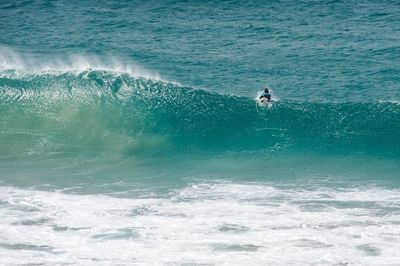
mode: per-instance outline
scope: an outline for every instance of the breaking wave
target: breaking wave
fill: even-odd
[[[0,156],[50,155],[74,152],[95,154],[105,152],[119,153],[127,155],[157,155],[183,153],[222,153],[226,152],[243,153],[254,152],[267,153],[291,151],[310,151],[347,154],[356,154],[399,158],[400,142],[398,136],[400,129],[400,105],[389,102],[370,102],[324,103],[281,101],[275,103],[271,109],[257,108],[253,99],[219,94],[183,86],[158,79],[132,75],[132,73],[88,69],[81,71],[46,72],[34,73],[12,70],[3,70],[0,75],[1,127]]]

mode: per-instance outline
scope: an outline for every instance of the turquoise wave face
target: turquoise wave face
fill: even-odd
[[[379,103],[316,103],[281,101],[274,102],[272,109],[256,107],[253,99],[218,94],[181,86],[166,82],[134,77],[127,74],[120,74],[104,71],[85,71],[81,73],[71,73],[23,74],[9,73],[0,79],[1,88],[2,114],[2,156],[24,156],[28,154],[43,156],[49,156],[54,153],[61,155],[112,153],[123,156],[161,156],[172,153],[241,153],[256,152],[260,154],[267,154],[291,152],[320,152],[344,155],[381,156],[392,158],[399,158],[400,143],[398,139],[400,112],[399,104],[385,102]]]
[[[277,178],[291,176],[309,171],[310,175],[351,175],[362,176],[369,174],[395,178],[400,156],[400,142],[398,137],[400,116],[400,106],[394,103],[382,102],[313,103],[309,102],[275,101],[272,108],[256,107],[254,99],[219,94],[187,87],[163,81],[143,78],[121,73],[88,70],[81,72],[75,72],[23,74],[12,71],[3,72],[0,81],[1,118],[0,123],[0,156],[3,168],[11,172],[21,165],[32,173],[36,171],[43,179],[43,169],[54,169],[58,176],[64,172],[70,181],[71,172],[85,171],[79,175],[94,176],[112,171],[112,178],[153,176],[161,173],[169,176],[206,175],[237,175],[249,178]],[[293,163],[292,167],[287,167],[288,162]]]

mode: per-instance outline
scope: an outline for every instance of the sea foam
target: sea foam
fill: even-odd
[[[36,55],[31,53],[21,52],[11,48],[3,46],[0,46],[0,71],[12,70],[24,73],[40,73],[55,72],[59,73],[70,72],[79,73],[87,71],[105,71],[119,73],[125,73],[135,77],[157,80],[162,80],[159,74],[155,71],[149,70],[135,62],[132,61],[126,62],[120,58],[113,56],[107,56],[102,57],[93,55],[83,54],[53,55]]]
[[[400,259],[397,249],[399,238],[399,191],[380,188],[369,188],[333,189],[321,187],[314,190],[295,188],[279,188],[263,184],[215,183],[196,183],[157,197],[149,195],[118,197],[103,195],[76,195],[60,192],[19,189],[12,187],[0,187],[1,214],[0,229],[0,252],[3,264],[16,265],[26,262],[48,265],[68,263],[89,265],[108,264],[169,265],[185,264],[230,265],[346,264],[380,265],[397,263]]]

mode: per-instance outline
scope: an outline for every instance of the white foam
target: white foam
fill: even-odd
[[[377,102],[382,103],[392,103],[393,104],[400,105],[400,100],[380,100]]]
[[[92,55],[76,54],[53,56],[46,56],[42,55],[39,57],[29,53],[17,52],[13,49],[4,46],[0,46],[0,71],[13,70],[26,73],[60,72],[76,72],[78,73],[91,70],[100,71],[107,71],[119,73],[126,73],[133,76],[156,80],[162,80],[157,72],[148,70],[134,62],[130,62],[128,63],[114,56],[108,56],[100,57]]]
[[[19,189],[11,187],[0,187],[0,257],[5,265],[17,265],[25,263],[52,265],[66,263],[82,265],[181,265],[185,263],[219,265],[304,265],[308,264],[329,265],[337,264],[356,265],[393,265],[399,262],[398,244],[400,240],[400,191],[380,188],[334,189],[319,188],[315,190],[281,189],[262,184],[200,183],[172,192],[168,197],[130,198],[116,198],[104,195],[80,195]]]

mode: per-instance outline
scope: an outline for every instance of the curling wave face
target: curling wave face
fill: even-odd
[[[93,154],[110,151],[127,155],[142,155],[171,153],[206,152],[250,152],[271,153],[279,151],[310,151],[346,154],[361,154],[365,156],[383,156],[399,158],[400,142],[398,138],[400,114],[400,107],[397,103],[381,102],[316,103],[279,101],[275,103],[272,109],[262,109],[257,111],[252,99],[212,93],[202,90],[190,88],[167,82],[103,70],[87,70],[77,73],[72,72],[23,74],[15,71],[3,71],[0,76],[1,124],[1,157],[37,155],[46,156],[54,154],[83,153]]]
[[[400,116],[400,105],[388,102],[370,102],[324,103],[281,101],[275,102],[272,108],[256,108],[254,99],[218,94],[165,81],[116,71],[87,69],[83,71],[51,71],[31,72],[12,70],[2,70],[0,77],[0,129],[0,162],[7,182],[17,184],[22,176],[21,184],[28,184],[32,181],[53,183],[53,176],[59,176],[58,182],[82,182],[82,176],[120,180],[155,177],[158,183],[165,176],[172,176],[179,182],[177,176],[236,176],[250,178],[272,178],[323,175],[386,177],[395,180],[399,169],[397,162],[400,156],[400,141],[398,137]],[[293,163],[292,167],[287,167],[288,162]]]

